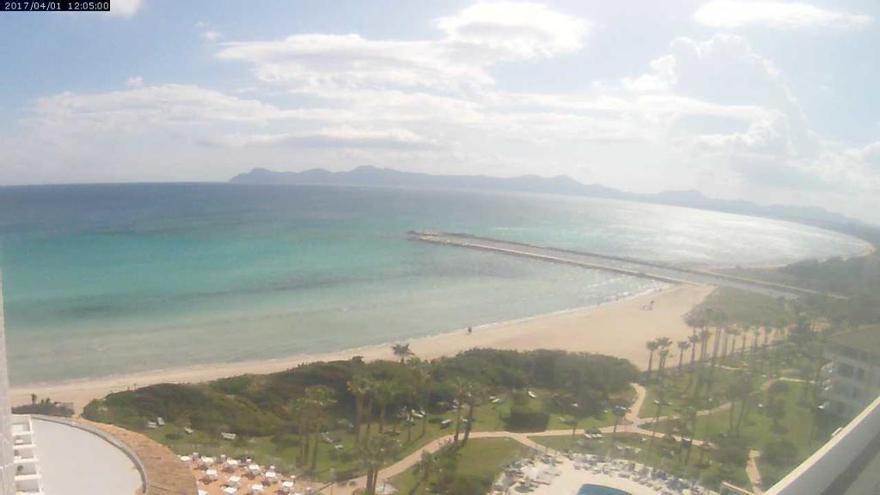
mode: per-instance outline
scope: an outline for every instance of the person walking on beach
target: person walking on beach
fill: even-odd
[[[468,326],[470,327],[467,327],[467,334],[470,335],[472,334],[472,327]]]

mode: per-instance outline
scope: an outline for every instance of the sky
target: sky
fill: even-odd
[[[875,0],[625,0],[487,1],[461,0],[262,0],[246,1],[112,0],[112,13],[0,13],[0,185],[99,182],[222,181],[255,167],[295,171],[318,167],[339,171],[366,164],[416,172],[459,174],[570,176],[578,180],[636,192],[695,189],[713,197],[771,203],[815,205],[880,225],[880,3]]]

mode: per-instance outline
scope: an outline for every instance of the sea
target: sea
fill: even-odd
[[[656,289],[660,283],[616,274],[408,240],[409,230],[462,232],[511,240],[692,266],[777,265],[802,259],[854,255],[864,252],[867,244],[852,237],[804,225],[694,209],[610,200],[530,194],[344,187],[210,184],[132,184],[13,187],[0,188],[0,252],[11,382],[16,385],[55,382],[196,365],[267,359],[391,342],[607,302]]]

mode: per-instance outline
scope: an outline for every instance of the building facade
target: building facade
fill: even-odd
[[[15,495],[16,491],[15,486],[16,467],[15,463],[11,408],[9,397],[9,387],[5,333],[5,325],[3,304],[2,279],[0,279],[0,495]]]
[[[880,327],[870,327],[833,335],[825,347],[825,357],[831,362],[823,368],[823,396],[825,400],[824,409],[830,413],[845,417],[854,417],[880,395]]]

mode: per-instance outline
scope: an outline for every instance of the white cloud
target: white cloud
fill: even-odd
[[[866,15],[828,10],[807,3],[774,1],[748,0],[712,0],[699,8],[694,15],[695,20],[710,27],[729,29],[743,28],[755,26],[774,29],[789,30],[818,27],[855,28],[865,26],[871,22],[871,17]]]
[[[141,87],[143,86],[143,78],[140,76],[133,76],[128,78],[126,82],[126,86],[134,88]]]
[[[415,150],[436,148],[439,144],[404,128],[376,130],[346,126],[334,128],[326,128],[311,132],[268,134],[235,134],[224,136],[219,141],[207,140],[205,144],[236,147],[269,146],[284,146],[296,148],[326,148]]]
[[[275,107],[256,100],[241,99],[196,86],[171,84],[158,86],[133,86],[126,90],[95,94],[77,94],[68,92],[39,99],[29,123],[52,129],[66,129],[79,132],[97,129],[119,132],[127,131],[138,132],[148,126],[184,125],[218,123],[242,123],[259,124],[284,116],[284,112]]]
[[[447,40],[490,49],[500,57],[519,58],[548,57],[579,50],[582,46],[590,24],[585,20],[554,11],[544,5],[532,3],[500,1],[498,2],[482,2],[466,8],[455,15],[438,19],[435,24],[446,34]]]
[[[477,3],[453,16],[437,19],[436,24],[446,36],[439,40],[404,41],[396,40],[370,40],[355,34],[299,34],[272,41],[241,41],[224,43],[217,55],[220,59],[241,61],[251,64],[259,80],[280,84],[294,91],[325,91],[329,89],[381,89],[396,88],[441,91],[464,91],[491,85],[495,82],[488,71],[493,65],[504,62],[554,56],[580,50],[589,26],[588,21],[559,13],[539,4],[516,2]]]
[[[378,88],[390,86],[405,88],[430,88],[453,89],[488,84],[493,81],[483,67],[453,58],[449,45],[431,42],[387,41],[368,40],[356,34],[341,35],[307,34],[291,36],[279,41],[224,43],[217,56],[222,59],[246,61],[254,65],[256,75],[261,81],[281,84],[295,91],[356,88]]]
[[[637,92],[655,92],[668,90],[677,83],[676,68],[676,60],[674,56],[670,55],[664,55],[650,62],[650,71],[638,77],[628,77],[623,79],[623,84],[627,89]]]
[[[112,0],[111,5],[111,10],[110,14],[113,16],[124,17],[132,17],[143,7],[143,0]]]

